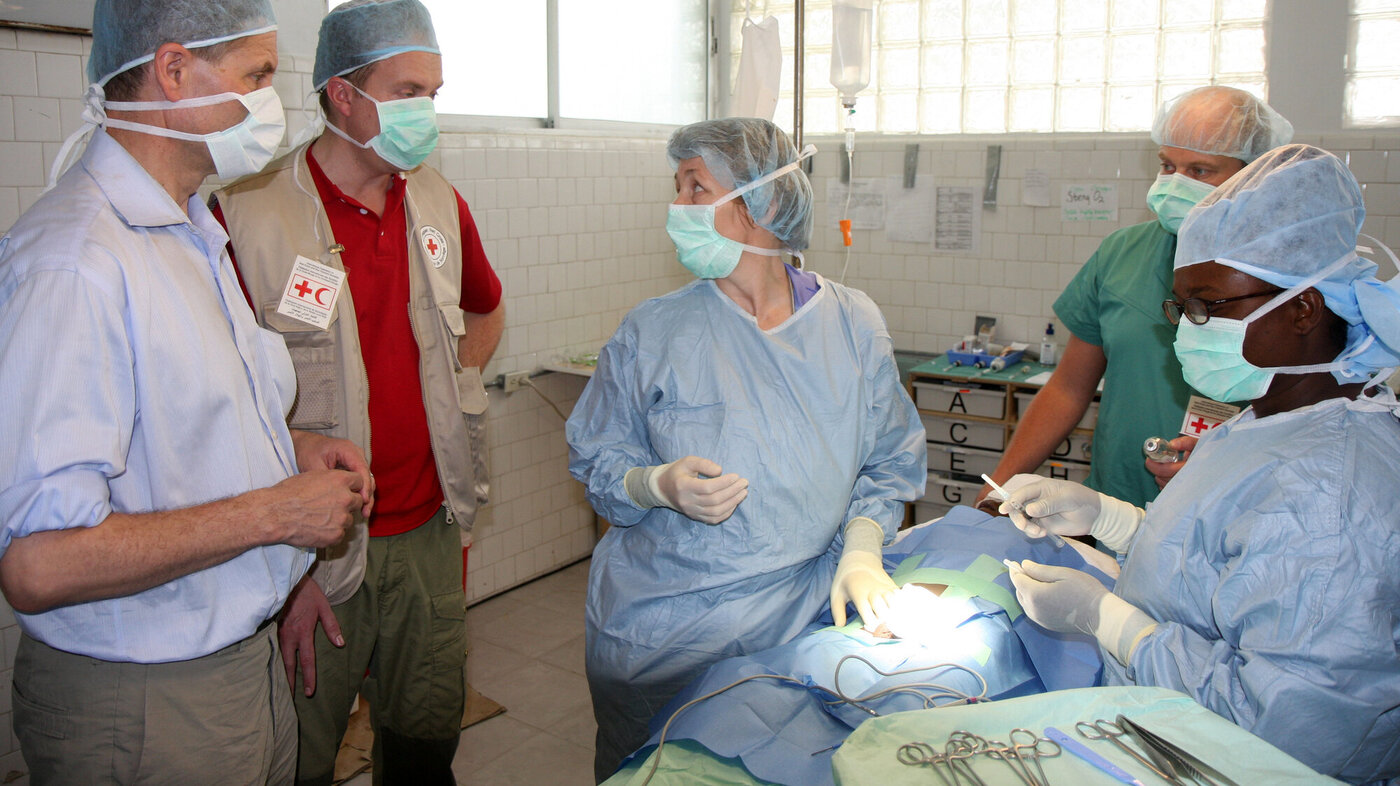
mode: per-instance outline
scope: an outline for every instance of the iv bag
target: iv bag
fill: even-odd
[[[771,15],[757,24],[746,18],[741,29],[742,43],[741,56],[735,85],[730,104],[730,117],[753,117],[772,120],[778,102],[782,65],[782,54],[778,20]]]
[[[870,80],[873,10],[874,0],[834,0],[832,12],[832,45],[830,75],[830,82],[840,93],[842,104],[848,107],[854,106],[856,94],[868,86]]]

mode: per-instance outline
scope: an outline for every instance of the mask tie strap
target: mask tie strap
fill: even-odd
[[[1365,238],[1384,252],[1398,272],[1400,274],[1400,260],[1392,249],[1382,241],[1370,235],[1363,233],[1359,233],[1359,236]],[[1370,247],[1357,245],[1357,251],[1369,254],[1375,254],[1374,249]]]
[[[1250,323],[1265,315],[1281,304],[1290,300],[1309,288],[1324,280],[1332,273],[1342,268],[1353,260],[1356,256],[1355,251],[1349,251],[1338,259],[1302,281],[1284,290],[1269,300],[1242,320],[1246,324]],[[1235,261],[1223,257],[1218,263],[1228,266]]]
[[[803,160],[812,156],[817,152],[816,146],[808,143],[794,161],[754,180],[730,191],[712,204],[717,206],[744,194],[799,168]]]
[[[95,129],[103,125],[107,118],[103,107],[105,96],[102,85],[94,83],[89,85],[84,97],[84,106],[81,114],[82,124],[79,129],[69,136],[64,142],[51,167],[48,181],[44,190],[46,192],[54,187],[58,178],[71,167],[79,154],[79,146],[85,147],[88,140]]]

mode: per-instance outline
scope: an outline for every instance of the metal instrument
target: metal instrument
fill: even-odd
[[[1187,751],[1120,714],[1116,717],[1117,725],[1149,752],[1154,750],[1178,772],[1205,786],[1239,786],[1235,782]]]
[[[1083,721],[1076,723],[1075,730],[1081,736],[1090,741],[1100,741],[1107,740],[1161,778],[1175,784],[1180,783],[1170,763],[1163,768],[1156,758],[1150,759],[1120,740],[1127,733],[1116,723],[1103,719],[1097,719],[1091,723]]]
[[[931,768],[945,786],[959,786],[964,782],[977,786],[986,784],[973,768],[974,759],[981,756],[1005,763],[1021,782],[1029,786],[1050,786],[1040,761],[1041,757],[1056,757],[1062,752],[1059,743],[1040,736],[1030,729],[1016,728],[1009,733],[1010,742],[990,740],[967,731],[955,731],[950,734],[941,753],[925,742],[912,742],[901,746],[896,753],[898,761],[909,766],[923,766]]]

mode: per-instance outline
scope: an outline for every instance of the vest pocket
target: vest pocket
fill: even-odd
[[[277,301],[264,304],[263,319],[266,327],[276,331],[282,336],[295,367],[297,386],[296,398],[289,417],[289,427],[310,430],[326,430],[338,426],[342,392],[338,371],[339,348],[330,330],[322,330],[277,312]]]
[[[489,489],[486,428],[487,397],[479,368],[461,366],[456,354],[458,341],[466,334],[464,313],[457,304],[439,304],[439,310],[448,336],[449,350],[453,358],[459,407],[463,414],[469,444],[472,475],[471,498],[464,503],[468,509],[455,511],[464,522],[473,522],[479,507],[489,502]]]

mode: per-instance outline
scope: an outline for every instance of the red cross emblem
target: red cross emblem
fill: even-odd
[[[1198,435],[1211,428],[1214,424],[1213,422],[1208,422],[1200,416],[1196,416],[1189,424],[1189,428],[1197,435]]]
[[[426,255],[428,260],[434,268],[441,268],[447,260],[448,248],[447,239],[443,233],[435,227],[426,224],[419,229],[421,246]]]

